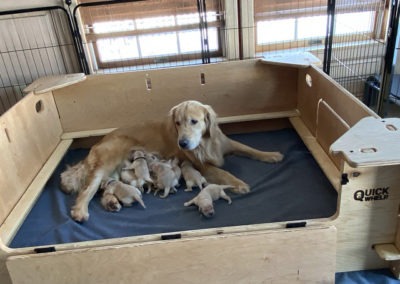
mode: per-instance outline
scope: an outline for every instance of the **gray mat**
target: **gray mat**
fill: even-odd
[[[330,217],[336,213],[337,194],[293,128],[284,130],[235,135],[229,137],[262,150],[273,151],[280,151],[285,154],[285,160],[276,164],[268,164],[241,157],[231,156],[227,157],[224,167],[251,185],[251,193],[244,195],[236,195],[228,192],[234,202],[230,205],[224,200],[215,201],[215,216],[209,219],[200,215],[196,207],[184,207],[183,203],[194,197],[199,191],[185,192],[181,190],[165,199],[144,194],[144,199],[147,209],[143,209],[137,204],[131,207],[124,208],[118,213],[107,212],[101,206],[97,195],[90,204],[90,220],[82,224],[72,221],[69,211],[75,200],[75,196],[65,195],[59,188],[60,180],[59,176],[67,164],[73,164],[87,156],[88,150],[82,149],[69,150],[48,182],[38,200],[13,240],[10,246],[14,248],[20,247],[46,245],[151,234],[161,234],[170,232],[227,226],[243,225],[285,221],[290,222],[299,220]]]

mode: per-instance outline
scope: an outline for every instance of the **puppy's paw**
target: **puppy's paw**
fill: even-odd
[[[270,163],[274,163],[282,161],[284,157],[284,155],[279,152],[264,152],[263,157],[262,156],[261,161]]]
[[[80,207],[74,206],[73,206],[71,210],[71,215],[74,220],[78,222],[83,222],[88,220],[89,219],[89,215],[88,211]]]

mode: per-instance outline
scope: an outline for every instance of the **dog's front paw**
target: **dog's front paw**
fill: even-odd
[[[89,219],[89,215],[88,210],[86,210],[80,207],[74,206],[73,206],[71,210],[71,215],[74,220],[78,222],[83,222],[88,220]]]
[[[274,163],[282,161],[284,157],[284,155],[279,152],[265,152],[261,161],[270,163]]]
[[[233,185],[233,186],[231,190],[233,192],[237,194],[245,194],[249,192],[250,192],[250,188],[248,184],[244,183],[240,183]]]

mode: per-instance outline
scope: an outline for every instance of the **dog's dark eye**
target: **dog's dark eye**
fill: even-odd
[[[197,123],[198,121],[194,119],[190,119],[192,120],[190,121],[192,125],[198,124]]]
[[[180,126],[180,122],[178,121],[175,122],[177,126]]]

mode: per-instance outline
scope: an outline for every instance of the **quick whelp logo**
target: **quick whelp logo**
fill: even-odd
[[[389,187],[384,187],[382,188],[378,188],[362,190],[357,190],[354,194],[354,199],[358,201],[369,201],[380,200],[384,200],[388,199],[389,195]]]

